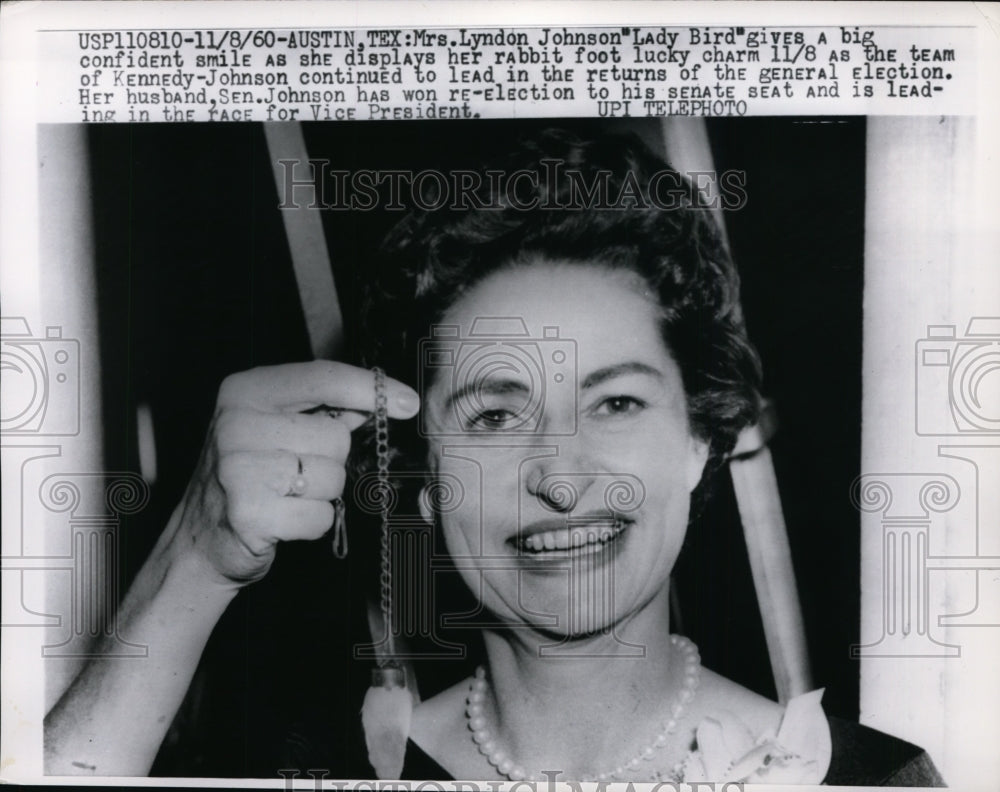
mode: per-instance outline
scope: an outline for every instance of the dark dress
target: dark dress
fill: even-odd
[[[900,739],[850,721],[829,716],[832,748],[831,762],[823,783],[829,785],[856,786],[936,787],[946,786],[929,756],[923,749]],[[346,764],[331,761],[330,746],[337,744],[344,746],[344,740],[335,741],[331,731],[324,738],[313,729],[297,728],[290,737],[282,759],[285,768],[300,768],[303,774],[321,775],[321,769],[329,769],[325,777],[374,778],[374,771],[364,758],[363,737],[359,734],[354,735],[349,752],[353,760]],[[453,780],[450,774],[413,742],[409,740],[402,775],[403,780]],[[350,771],[337,770],[338,766]]]

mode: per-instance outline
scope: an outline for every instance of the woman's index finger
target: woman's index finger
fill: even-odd
[[[219,395],[219,406],[241,406],[266,411],[303,411],[322,406],[356,411],[375,412],[375,377],[372,371],[334,361],[317,360],[308,362],[263,367],[232,375],[223,382]],[[387,412],[390,418],[403,419],[414,417],[419,407],[419,396],[414,390],[398,380],[386,377]]]

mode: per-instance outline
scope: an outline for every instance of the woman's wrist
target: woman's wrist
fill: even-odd
[[[161,586],[162,592],[176,598],[193,617],[198,612],[214,614],[216,620],[240,590],[240,585],[225,578],[216,571],[208,560],[193,547],[188,547],[171,555],[166,565]]]
[[[212,628],[238,592],[239,586],[219,575],[193,542],[186,538],[179,525],[179,515],[175,514],[134,581],[123,602],[120,614],[123,627],[127,628],[129,622],[148,610],[173,617],[170,632],[175,636],[178,629],[199,632]]]

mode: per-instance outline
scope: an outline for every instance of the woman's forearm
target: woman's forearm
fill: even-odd
[[[342,496],[352,431],[363,423],[376,398],[374,373],[344,364],[321,360],[260,368],[228,376],[222,383],[203,451],[187,491],[119,609],[117,622],[123,639],[148,646],[147,658],[100,657],[100,646],[45,718],[45,768],[47,774],[146,775],[188,688],[211,631],[239,589],[263,578],[271,568],[279,541],[320,539],[334,526],[333,500]],[[419,409],[419,394],[398,381],[385,380],[388,418],[411,419]]]
[[[221,585],[207,577],[196,554],[176,551],[168,531],[142,569],[118,611],[121,633],[131,641],[148,646],[147,657],[95,657],[89,660],[45,718],[45,770],[46,774],[141,775],[148,773],[162,741],[187,690],[211,631],[238,589]]]

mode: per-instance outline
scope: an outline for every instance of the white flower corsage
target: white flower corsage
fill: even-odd
[[[831,760],[831,740],[828,722],[820,704],[823,690],[816,690],[796,697],[789,701],[777,733],[767,732],[755,738],[743,722],[727,711],[703,719],[697,729],[697,746],[685,759],[680,768],[684,781],[809,784],[820,784],[826,774]]]

